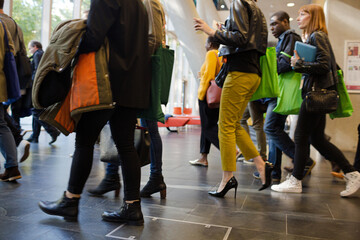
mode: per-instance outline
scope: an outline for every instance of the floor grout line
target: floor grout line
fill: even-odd
[[[331,215],[333,220],[336,220],[328,204],[326,204],[327,207]]]
[[[285,216],[286,220],[285,218],[285,222],[286,232],[285,230],[287,236],[288,234],[288,222],[287,215],[288,217],[287,213]]]

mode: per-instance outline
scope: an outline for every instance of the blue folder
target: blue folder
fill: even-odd
[[[295,44],[295,49],[297,52],[300,58],[304,60],[306,62],[313,62],[315,61],[316,53],[316,47],[299,41],[298,40]]]

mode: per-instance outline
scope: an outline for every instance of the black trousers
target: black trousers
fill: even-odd
[[[294,170],[292,174],[295,177],[300,180],[303,178],[303,173],[307,159],[309,158],[310,150],[310,144],[314,146],[327,160],[337,163],[342,170],[345,174],[349,172],[355,171],[354,167],[353,167],[338,148],[327,140],[324,135],[324,131],[326,122],[326,114],[316,114],[307,112],[306,109],[305,100],[301,106],[296,130],[295,131],[295,147]]]
[[[78,124],[76,129],[75,150],[73,158],[68,186],[68,191],[75,194],[81,194],[86,181],[90,173],[92,165],[94,145],[104,125],[109,121],[112,135],[120,156],[124,185],[124,200],[135,200],[140,198],[139,194],[140,186],[140,161],[134,146],[134,132],[136,121],[136,109],[125,108],[121,107],[114,108],[116,109],[95,111],[83,114]]]
[[[7,125],[11,131],[13,136],[14,136],[15,142],[17,147],[23,139],[22,135],[21,137],[21,132],[17,124],[13,118],[7,113],[8,106],[4,106],[4,118],[7,124]]]
[[[206,100],[199,100],[199,108],[201,124],[200,150],[200,153],[204,153],[208,154],[210,150],[211,143],[217,148],[219,149],[218,126],[219,112],[219,108],[215,108],[213,109],[209,108],[207,103]]]
[[[354,166],[356,170],[360,172],[360,123],[358,126],[358,141],[356,153],[354,162]]]

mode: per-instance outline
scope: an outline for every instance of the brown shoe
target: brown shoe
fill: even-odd
[[[0,174],[0,180],[3,181],[7,182],[14,181],[17,179],[18,179],[22,178],[17,166],[14,167],[6,168],[4,173],[2,174]]]

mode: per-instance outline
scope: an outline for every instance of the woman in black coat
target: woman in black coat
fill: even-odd
[[[48,214],[62,216],[67,220],[77,220],[79,199],[86,181],[90,173],[93,159],[93,153],[94,145],[102,128],[109,120],[112,135],[120,156],[124,185],[124,203],[119,212],[104,212],[102,216],[104,221],[122,222],[135,225],[142,225],[144,221],[141,210],[139,193],[140,185],[140,162],[134,146],[134,132],[136,121],[136,113],[138,108],[146,108],[149,102],[150,90],[150,59],[148,55],[148,19],[145,7],[140,0],[92,0],[87,23],[87,28],[79,47],[79,54],[97,51],[107,38],[109,43],[109,49],[110,53],[108,67],[114,105],[114,109],[84,113],[77,126],[76,135],[75,149],[68,186],[67,190],[59,201],[53,202],[40,201],[39,205],[42,210]]]

